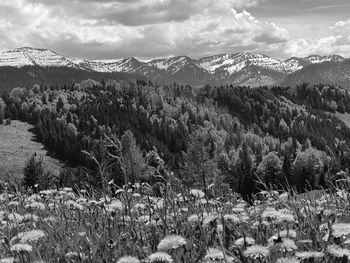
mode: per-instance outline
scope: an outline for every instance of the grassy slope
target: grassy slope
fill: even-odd
[[[336,112],[335,116],[345,123],[350,129],[350,114],[346,113],[342,114],[343,113]]]
[[[47,166],[53,173],[58,174],[60,168],[64,165],[57,160],[47,155],[47,151],[44,149],[43,145],[39,143],[34,140],[35,138],[34,134],[29,131],[32,127],[32,126],[26,123],[18,121],[12,121],[12,124],[7,126],[5,125],[0,125],[0,180],[8,172],[16,178],[20,178],[22,175],[22,170],[29,156],[36,152],[38,155],[42,155]]]

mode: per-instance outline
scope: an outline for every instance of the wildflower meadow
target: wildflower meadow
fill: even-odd
[[[57,190],[45,190],[34,194],[23,194],[6,191],[0,195],[0,229],[1,233],[0,262],[108,262],[127,263],[150,262],[158,263],[187,262],[272,262],[283,263],[306,262],[348,262],[350,255],[350,229],[349,206],[350,196],[346,190],[339,189],[329,193],[322,191],[317,199],[312,192],[297,196],[287,192],[262,192],[252,203],[248,203],[234,193],[223,196],[209,198],[200,190],[176,191],[170,186],[164,186],[161,196],[155,197],[149,194],[150,186],[146,184],[137,184],[132,187],[125,187],[116,191],[114,197],[107,196],[98,198],[84,191],[73,191],[70,187]]]

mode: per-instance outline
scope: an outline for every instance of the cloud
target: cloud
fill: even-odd
[[[104,0],[100,1],[86,0],[64,0],[60,1],[48,0],[28,0],[32,3],[45,6],[50,8],[52,16],[56,16],[63,18],[79,17],[93,21],[98,25],[107,25],[120,24],[128,26],[135,26],[153,24],[157,24],[174,21],[179,22],[184,21],[195,15],[203,12],[203,10],[210,10],[213,12],[221,12],[222,10],[234,8],[245,8],[255,6],[263,0],[219,0],[215,1],[209,0],[135,0],[128,1],[124,0]]]
[[[312,54],[328,55],[329,54],[338,54],[347,57],[350,52],[350,20],[345,21],[339,21],[330,27],[332,34],[326,37],[313,39],[303,39],[293,40],[287,43],[285,52],[290,55],[297,56],[306,56]]]
[[[234,52],[238,50],[252,50],[259,51],[280,49],[290,37],[288,31],[272,23],[258,20],[250,13],[243,9],[257,5],[263,0],[191,0],[101,0],[97,1],[89,0],[2,0],[0,4],[0,36],[5,36],[0,42],[0,48],[5,49],[23,46],[29,46],[49,48],[70,56],[89,58],[114,58],[132,56],[147,58],[183,54],[196,57],[224,52]]]

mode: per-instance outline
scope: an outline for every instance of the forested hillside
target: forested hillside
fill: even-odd
[[[206,193],[224,192],[230,189],[247,197],[267,186],[277,190],[289,186],[299,191],[327,187],[338,178],[346,176],[350,161],[349,150],[350,130],[344,123],[334,116],[332,112],[350,112],[350,92],[339,87],[300,85],[295,88],[267,87],[252,88],[227,86],[194,88],[176,84],[161,86],[141,80],[134,82],[122,82],[85,80],[79,84],[47,87],[36,85],[30,88],[15,88],[3,97],[0,116],[29,122],[35,125],[37,135],[40,141],[75,168],[65,169],[49,184],[105,191],[112,191],[111,180],[117,185],[128,183],[146,182],[153,186],[156,194],[158,182],[178,180],[186,187],[202,189]]]
[[[42,83],[46,85],[50,85],[60,87],[66,84],[71,85],[71,83],[78,83],[89,78],[100,79],[112,79],[130,81],[134,80],[138,78],[142,79],[142,76],[125,73],[114,72],[110,73],[92,72],[84,70],[64,67],[45,67],[35,66],[13,67],[7,66],[1,68],[0,75],[0,95],[2,96],[4,92],[10,91],[12,88],[26,86],[30,85],[31,86],[37,83]]]

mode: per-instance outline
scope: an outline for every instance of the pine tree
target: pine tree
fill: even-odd
[[[5,103],[0,97],[0,124],[2,124],[4,120],[5,114]]]
[[[60,111],[64,106],[64,102],[61,96],[59,96],[56,107],[57,108],[57,112],[61,112]]]
[[[126,175],[130,183],[134,184],[141,176],[142,174],[142,170],[143,170],[145,166],[145,162],[140,149],[139,148],[136,143],[136,140],[133,134],[130,130],[129,130],[125,132],[121,138],[121,152],[123,157],[125,168]]]
[[[259,165],[257,169],[257,173],[260,177],[261,180],[268,186],[272,185],[273,186],[277,189],[279,188],[281,183],[283,182],[282,173],[282,162],[279,158],[275,152],[269,152],[263,159]]]
[[[255,183],[253,173],[252,171],[253,163],[252,157],[249,152],[249,148],[247,144],[248,143],[243,143],[242,148],[239,155],[240,159],[240,166],[238,170],[239,181],[238,184],[239,193],[241,193],[245,198],[249,199],[251,198],[251,194],[254,192],[255,188]]]
[[[44,174],[45,172],[44,168],[44,164],[42,156],[41,155],[38,159],[36,153],[35,153],[31,156],[30,156],[23,170],[24,177],[23,180],[23,184],[26,189],[32,189],[36,191],[39,182],[41,178]]]
[[[185,180],[191,185],[201,188],[207,195],[208,186],[213,183],[221,181],[218,178],[219,174],[219,170],[217,166],[217,162],[211,158],[210,154],[212,146],[208,137],[208,133],[203,129],[197,129],[190,137],[187,153],[184,154],[186,165],[186,176]]]

